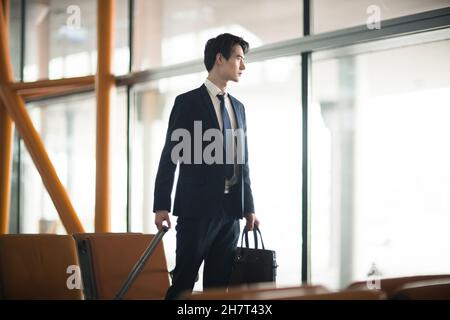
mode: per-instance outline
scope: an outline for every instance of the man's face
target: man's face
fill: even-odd
[[[238,82],[241,75],[245,69],[245,65],[244,60],[245,59],[242,47],[239,45],[235,45],[232,49],[231,55],[227,61],[224,57],[221,57],[223,62],[222,67],[222,71],[221,73],[224,80],[227,81],[231,80],[232,81]]]

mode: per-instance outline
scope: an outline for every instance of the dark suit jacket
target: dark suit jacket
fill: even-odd
[[[194,121],[202,121],[202,136],[205,131],[212,128],[220,129],[216,113],[206,87],[202,85],[201,87],[177,96],[170,116],[166,139],[161,156],[155,183],[153,211],[166,210],[171,211],[171,196],[176,165],[171,158],[172,148],[180,142],[171,140],[172,132],[176,129],[187,129],[194,139]],[[179,173],[173,211],[173,215],[181,217],[191,217],[196,218],[212,216],[221,213],[224,194],[225,178],[225,166],[221,164],[206,164],[202,159],[201,164],[194,164],[194,142],[192,142],[191,154],[192,158],[191,164],[180,162]],[[246,135],[243,142],[245,150],[243,150],[244,162],[238,166],[238,182],[229,194],[231,206],[228,211],[240,219],[246,214],[254,212],[254,207],[249,175],[247,142]],[[246,124],[245,112],[243,104],[229,94],[234,111],[238,128],[242,128],[246,134]],[[202,151],[210,142],[202,142]]]

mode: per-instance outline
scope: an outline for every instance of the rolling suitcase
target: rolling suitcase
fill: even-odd
[[[163,226],[162,230],[158,231],[158,232],[153,239],[131,271],[128,276],[122,287],[114,299],[117,300],[122,300],[124,296],[132,285],[135,280],[144,267],[145,267],[146,263],[155,250],[157,246],[162,239],[164,235],[168,230],[169,227]]]

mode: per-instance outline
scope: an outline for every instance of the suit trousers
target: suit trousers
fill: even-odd
[[[240,230],[239,219],[227,210],[230,196],[225,194],[222,206],[221,214],[212,217],[204,218],[192,218],[178,217],[176,228],[176,265],[173,273],[172,284],[168,290],[166,295],[166,299],[176,299],[183,292],[192,292],[197,274],[202,262],[204,261],[203,284],[204,289],[215,287],[223,287],[228,285],[232,267],[233,255],[239,238]]]

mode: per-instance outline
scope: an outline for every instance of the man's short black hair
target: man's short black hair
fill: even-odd
[[[236,45],[240,45],[242,48],[245,55],[248,51],[249,47],[249,43],[242,38],[228,33],[218,35],[216,38],[209,39],[205,45],[204,58],[204,63],[206,68],[208,72],[213,68],[215,61],[217,53],[221,53],[227,61],[231,57],[232,48]]]

